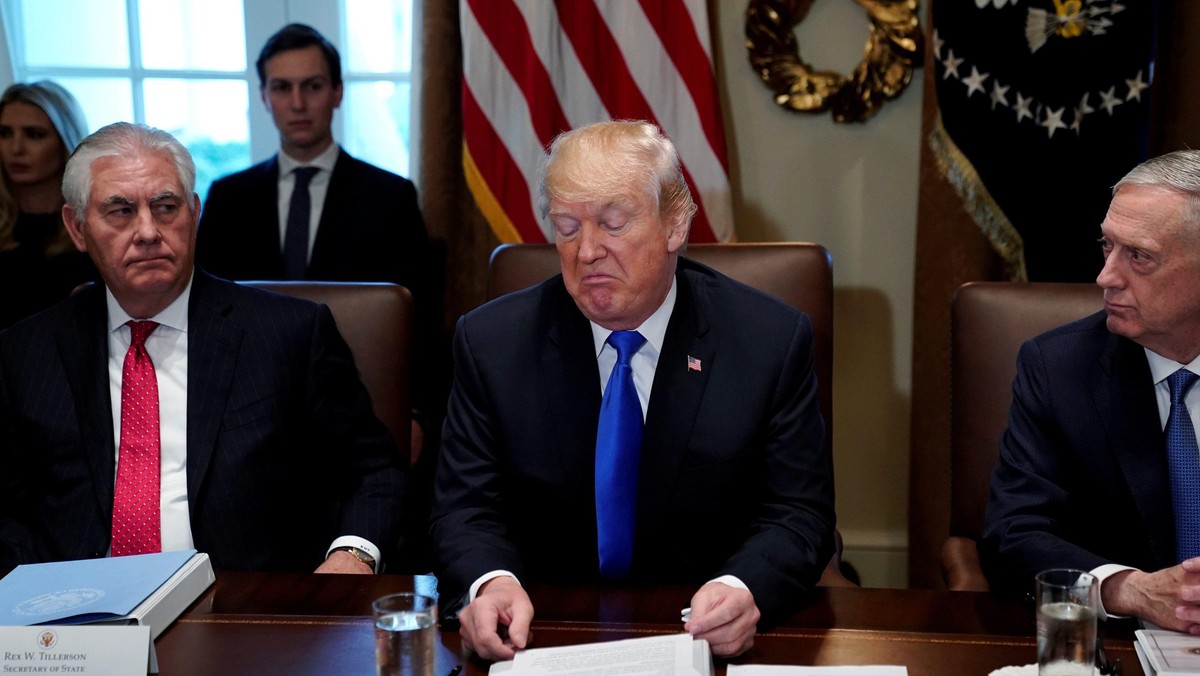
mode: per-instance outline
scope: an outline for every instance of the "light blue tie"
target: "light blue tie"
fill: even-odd
[[[1166,426],[1166,436],[1173,505],[1175,518],[1177,560],[1181,561],[1200,555],[1200,453],[1192,421],[1184,400],[1186,393],[1199,376],[1185,369],[1180,369],[1168,377],[1171,393],[1171,407]]]
[[[602,401],[598,424],[595,463],[595,491],[600,575],[606,578],[619,578],[627,575],[631,567],[640,452],[644,422],[642,411],[634,384],[630,360],[646,340],[637,331],[617,331],[610,334],[607,343],[617,350],[617,361],[610,375]]]

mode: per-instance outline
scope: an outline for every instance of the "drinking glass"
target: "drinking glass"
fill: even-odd
[[[1051,569],[1036,575],[1037,649],[1039,676],[1093,676],[1096,651],[1097,619],[1099,604],[1099,585],[1096,577],[1086,571],[1067,569]]]
[[[375,600],[372,604],[375,628],[377,676],[433,676],[435,665],[435,653],[437,622],[437,604],[432,597],[407,592],[388,595]]]

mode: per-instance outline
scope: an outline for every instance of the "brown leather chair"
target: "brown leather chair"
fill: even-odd
[[[815,358],[814,368],[818,381],[818,400],[826,426],[826,448],[832,455],[832,363],[833,295],[832,262],[828,251],[817,243],[741,243],[737,244],[690,244],[683,255],[753,287],[775,296],[808,314],[813,323]],[[553,244],[506,244],[495,248],[490,259],[487,280],[488,298],[494,298],[538,283],[562,271],[556,250]],[[819,583],[828,586],[855,586],[840,572],[842,544],[840,533],[836,533],[837,553]]]
[[[412,465],[416,464],[421,449],[411,449],[410,363],[412,314],[412,296],[406,288],[388,283],[245,281],[244,285],[265,289],[328,305],[340,332],[349,346],[359,373],[370,395],[375,413],[385,424],[393,436],[402,457],[409,457]]]
[[[974,282],[959,287],[952,301],[951,386],[951,458],[950,477],[951,501],[950,532],[942,550],[943,576],[950,590],[986,591],[989,587],[980,565],[976,542],[982,531],[991,473],[997,459],[1001,436],[1007,424],[1018,350],[1023,342],[1047,330],[1085,316],[1102,308],[1102,290],[1094,284]]]

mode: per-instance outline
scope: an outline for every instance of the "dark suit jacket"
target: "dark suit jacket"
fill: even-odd
[[[980,550],[985,570],[994,587],[1016,592],[1032,592],[1034,575],[1044,569],[1067,567],[1088,570],[1109,562],[1151,571],[1174,565],[1175,533],[1165,443],[1147,359],[1142,346],[1108,331],[1104,311],[1041,335],[1025,343],[1020,350],[1008,427],[1002,438],[999,459],[992,478],[991,493]]]
[[[356,534],[386,549],[396,536],[404,479],[393,443],[384,425],[375,418],[349,352],[326,307],[217,280],[197,271],[189,303],[186,466],[191,528],[196,549],[209,553],[218,569],[312,570],[323,560],[327,547],[337,535]],[[116,456],[107,367],[108,339],[104,288],[96,285],[0,334],[0,556],[21,563],[105,556],[110,543]]]
[[[330,181],[310,258],[307,279],[330,281],[388,281],[408,287],[417,299],[425,281],[422,275],[429,254],[427,237],[413,184],[401,177],[354,158],[342,150],[338,157]],[[285,278],[279,227],[278,196],[278,156],[216,181],[212,185],[202,211],[197,244],[197,263],[211,274],[233,280]]]
[[[722,574],[734,574],[747,584],[765,617],[773,618],[797,605],[802,594],[811,589],[832,554],[834,520],[832,470],[823,443],[824,428],[816,398],[811,325],[806,315],[698,264],[679,259],[677,298],[652,386],[642,449],[632,580],[700,584]],[[437,474],[432,530],[445,608],[453,610],[472,581],[490,570],[507,569],[526,581],[597,581],[598,571],[594,498],[594,452],[601,395],[599,374],[590,325],[566,292],[561,275],[535,287],[500,298],[462,317],[454,340],[455,380],[444,429],[443,453]],[[700,371],[687,369],[687,356],[700,359]]]
[[[439,420],[449,378],[441,312],[441,265],[428,240],[413,184],[404,178],[354,158],[341,149],[331,176],[305,279],[319,281],[380,281],[397,283],[409,289],[414,298],[414,348],[412,393],[414,405],[433,420]],[[278,192],[279,169],[277,156],[214,182],[202,210],[197,239],[196,263],[213,275],[234,280],[284,280],[284,268],[279,227]]]

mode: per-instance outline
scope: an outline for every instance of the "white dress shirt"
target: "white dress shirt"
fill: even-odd
[[[280,241],[281,251],[285,241],[289,208],[295,182],[294,170],[300,167],[314,167],[318,169],[309,182],[310,208],[309,238],[307,252],[310,259],[331,178],[332,172],[341,150],[336,143],[331,143],[329,147],[310,162],[302,163],[280,150],[277,159],[279,172],[278,185],[278,205]]]
[[[645,342],[634,355],[630,362],[633,373],[634,385],[637,392],[644,420],[648,409],[649,399],[658,362],[670,318],[675,304],[677,293],[676,281],[672,277],[672,284],[662,305],[641,325],[635,330],[645,338]],[[617,350],[606,342],[613,331],[590,321],[600,377],[601,394],[605,391],[617,358]]]

